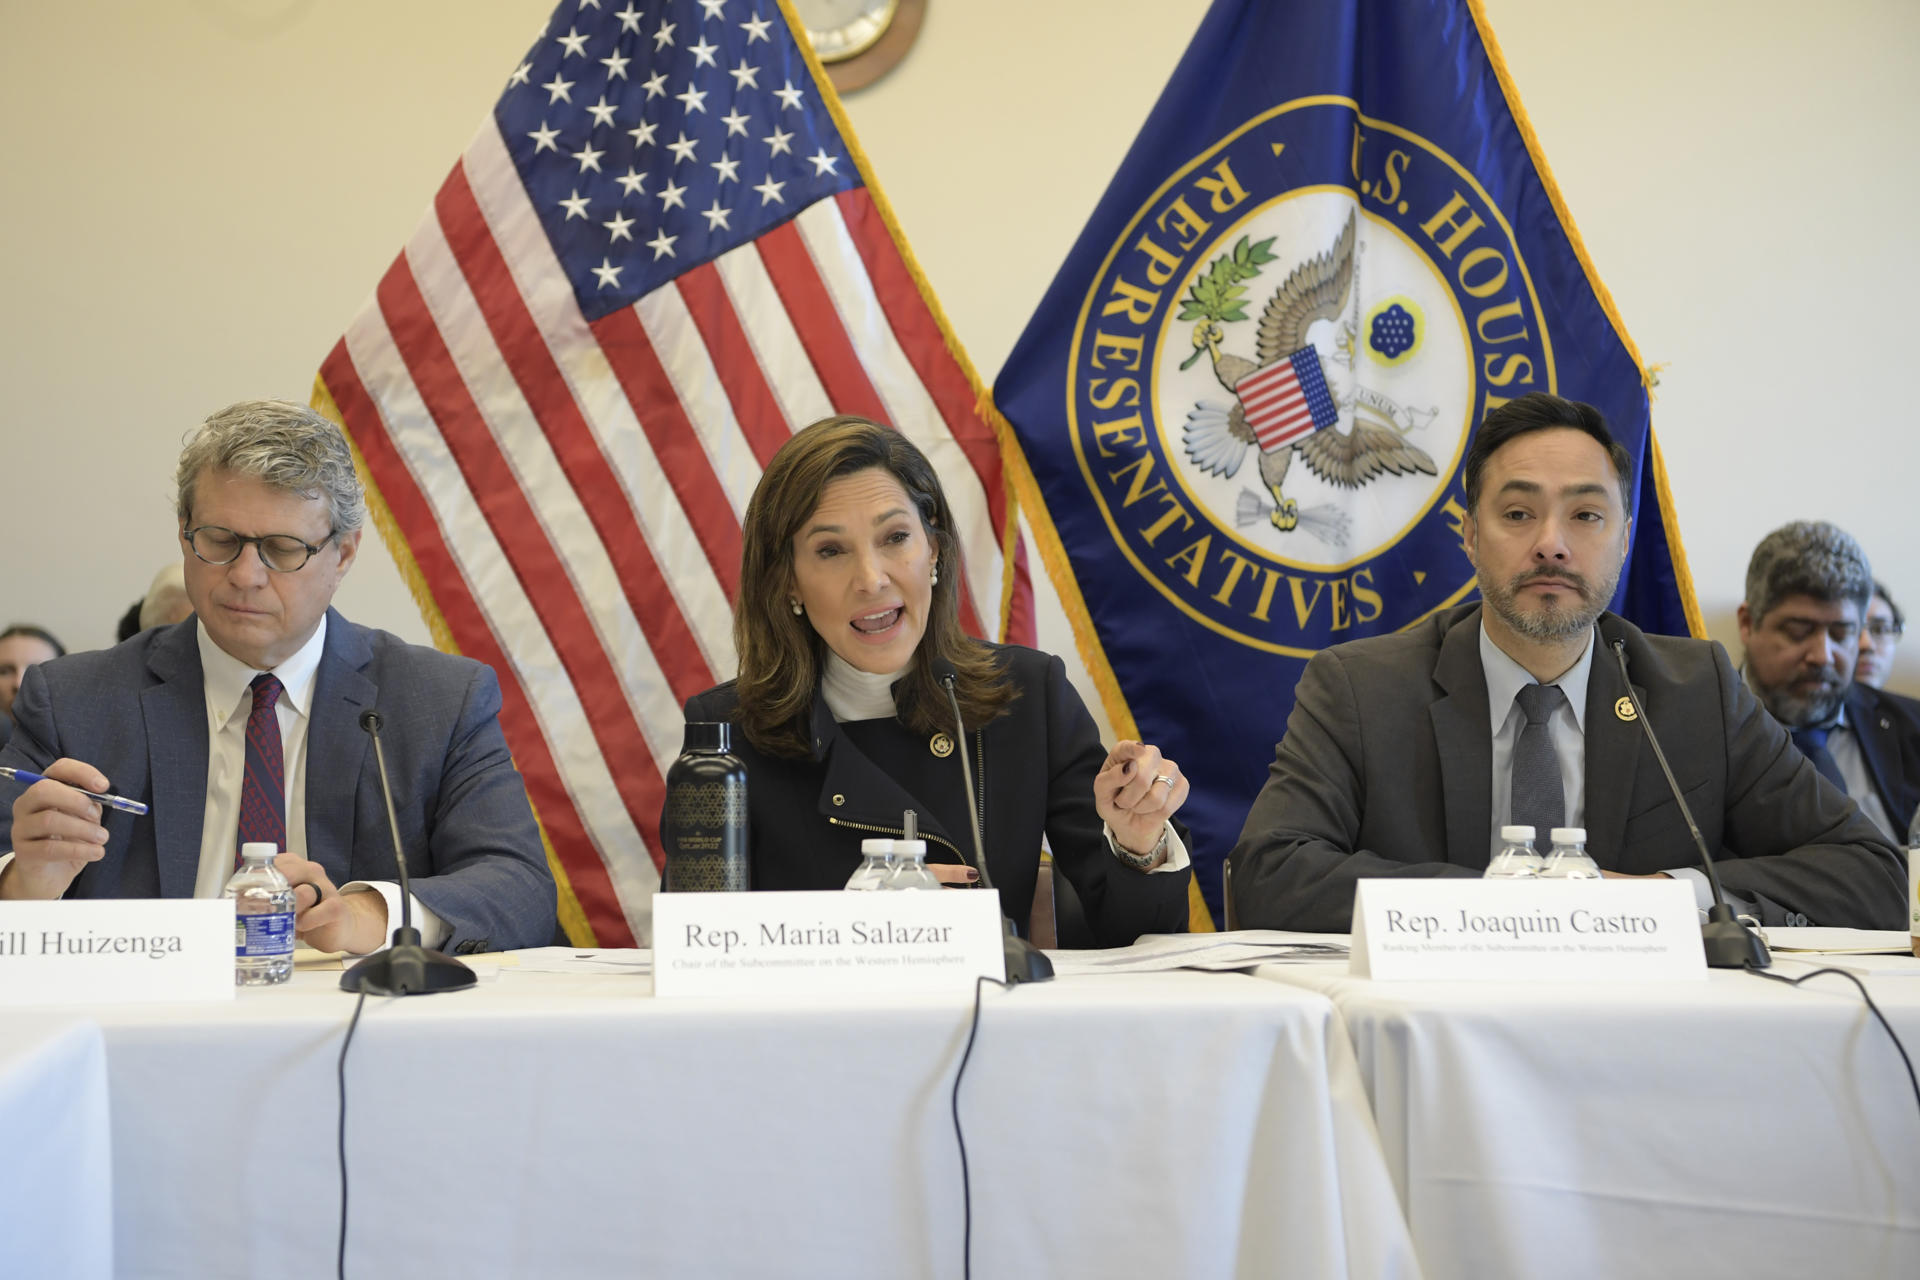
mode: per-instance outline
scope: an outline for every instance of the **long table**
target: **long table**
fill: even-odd
[[[0,1018],[0,1277],[33,1277],[37,1280],[105,1280],[113,1274],[112,1198],[109,1153],[109,1105],[104,1041],[98,1028],[73,1015],[9,1012]]]
[[[1347,977],[1344,964],[1263,965],[1260,977],[1330,997],[1351,1033],[1396,1188],[1428,1280],[1509,1277],[1881,1277],[1908,1280],[1920,1275],[1920,1112],[1898,1052],[1847,982],[1829,975],[1796,990],[1741,972],[1714,972],[1699,982],[1584,984],[1378,982]],[[1912,1053],[1920,1053],[1920,960],[1848,956],[1833,962],[1858,971]],[[1816,965],[1780,957],[1774,972],[1797,977]]]
[[[957,1277],[962,1273],[964,1199],[948,1101],[973,1007],[964,997],[681,1002],[651,998],[646,978],[525,972],[511,962],[470,992],[367,1003],[348,1063],[349,1274],[499,1276]],[[973,1274],[983,1277],[1415,1276],[1418,1272],[1346,1036],[1326,998],[1239,973],[1073,978],[987,994],[960,1101],[971,1171]],[[104,1034],[112,1119],[112,1204],[119,1276],[243,1277],[329,1272],[337,1228],[335,1065],[352,1002],[330,973],[299,973],[286,988],[241,991],[233,1004],[91,1009]]]

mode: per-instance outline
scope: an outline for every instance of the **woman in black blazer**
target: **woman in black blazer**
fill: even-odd
[[[1058,870],[1073,884],[1097,943],[1124,946],[1142,933],[1184,930],[1188,911],[1189,857],[1171,818],[1188,797],[1188,780],[1152,746],[1124,740],[1107,752],[1058,658],[1024,647],[991,645],[965,636],[957,620],[961,553],[946,499],[928,459],[900,433],[860,418],[836,416],[796,432],[768,465],[747,508],[734,631],[740,676],[687,702],[687,720],[734,724],[734,749],[748,767],[753,886],[757,889],[838,889],[859,864],[862,839],[901,834],[903,810],[914,809],[934,873],[951,886],[971,883],[972,834],[945,679],[950,679],[965,723],[988,869],[1010,919],[1027,921],[1044,837]]]

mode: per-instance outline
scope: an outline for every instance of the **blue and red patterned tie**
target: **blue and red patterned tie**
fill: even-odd
[[[272,673],[262,673],[251,682],[253,702],[247,723],[245,757],[237,837],[238,845],[266,841],[280,850],[286,849],[285,780],[282,738],[274,707],[284,688]],[[239,850],[236,846],[236,867]]]

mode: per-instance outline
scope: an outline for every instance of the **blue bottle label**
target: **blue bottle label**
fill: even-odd
[[[236,958],[264,958],[291,955],[295,944],[294,915],[290,912],[266,913],[236,916]]]

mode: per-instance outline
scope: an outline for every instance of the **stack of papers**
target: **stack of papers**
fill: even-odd
[[[1320,935],[1318,940],[1303,939],[1302,935],[1268,931],[1241,931],[1230,933],[1169,935],[1146,935],[1129,947],[1089,951],[1049,951],[1056,975],[1080,975],[1169,971],[1182,968],[1215,971],[1245,970],[1266,963],[1346,961],[1350,950],[1344,935]]]

